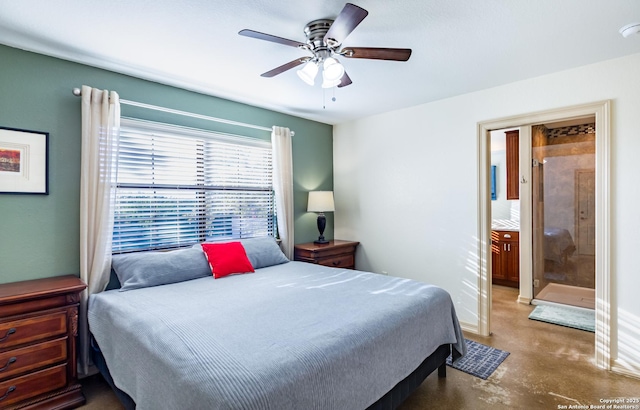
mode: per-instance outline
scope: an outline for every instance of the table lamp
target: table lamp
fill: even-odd
[[[326,218],[323,212],[332,212],[335,210],[334,206],[333,191],[310,191],[308,198],[308,205],[307,212],[318,212],[317,223],[319,234],[319,239],[313,242],[316,244],[326,244],[330,242],[325,239],[323,235],[326,225]]]

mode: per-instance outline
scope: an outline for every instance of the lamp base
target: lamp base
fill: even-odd
[[[324,238],[323,234],[325,229],[326,223],[326,219],[325,215],[322,212],[318,214],[317,221],[317,225],[319,233],[319,237],[318,238],[314,243],[315,244],[327,244],[330,242]]]

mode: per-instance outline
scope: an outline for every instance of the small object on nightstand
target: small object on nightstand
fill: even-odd
[[[294,260],[318,264],[331,267],[335,267],[349,269],[355,269],[355,252],[359,242],[338,240],[332,240],[324,244],[308,243],[295,245],[294,252]]]
[[[85,403],[85,398],[77,381],[76,358],[76,342],[80,293],[86,288],[85,284],[75,276],[69,275],[0,285],[0,408],[59,409],[75,408]]]
[[[319,238],[313,243],[318,244],[327,244],[330,242],[325,239],[323,235],[326,225],[326,218],[323,212],[332,212],[335,210],[334,206],[333,191],[313,191],[309,192],[308,201],[308,212],[318,212],[317,225],[319,232]]]

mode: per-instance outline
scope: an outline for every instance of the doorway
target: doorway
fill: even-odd
[[[520,174],[518,178],[520,185],[520,283],[518,302],[530,304],[534,297],[532,284],[533,280],[532,189],[531,145],[532,129],[534,125],[595,117],[595,137],[596,155],[594,200],[595,204],[595,297],[596,301],[595,358],[594,362],[599,368],[610,369],[611,323],[610,246],[609,199],[610,128],[609,124],[610,112],[610,100],[590,104],[526,114],[478,123],[478,183],[479,187],[478,196],[478,316],[477,333],[484,336],[489,336],[491,332],[491,173],[490,131],[509,128],[518,128],[521,143],[527,148],[520,150]]]

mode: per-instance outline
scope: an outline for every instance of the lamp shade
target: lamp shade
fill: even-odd
[[[331,81],[340,80],[344,74],[345,71],[343,66],[339,63],[337,59],[330,57],[324,60],[323,65],[323,77],[325,81]]]
[[[337,86],[341,83],[341,80],[340,79],[336,80],[327,80],[327,79],[323,77],[322,88],[331,88]]]
[[[303,68],[297,71],[297,75],[306,83],[312,86],[314,85],[316,76],[318,71],[318,67],[315,61],[311,60],[305,64]]]
[[[334,205],[333,191],[310,191],[308,198],[308,205],[307,212],[332,212],[335,210]]]

